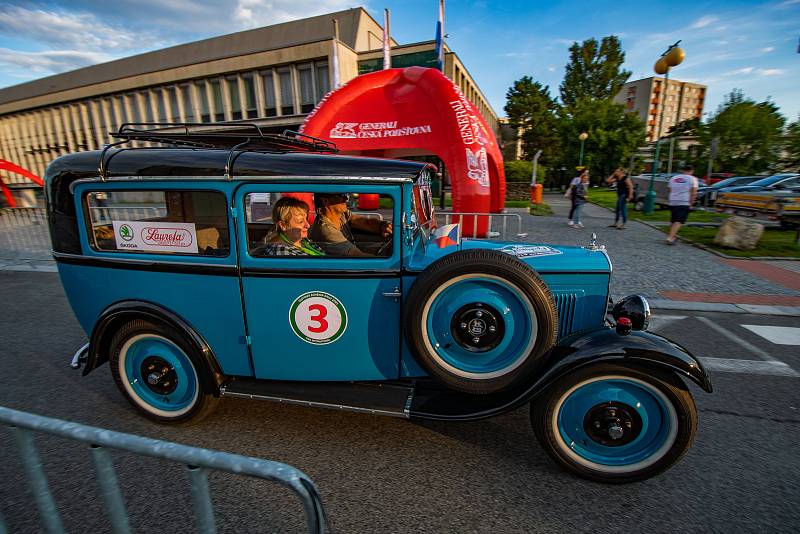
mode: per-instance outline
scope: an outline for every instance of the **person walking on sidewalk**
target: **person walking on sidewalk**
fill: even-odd
[[[666,243],[670,245],[674,245],[679,230],[682,224],[686,222],[691,207],[694,203],[698,188],[698,179],[692,175],[693,169],[692,165],[685,165],[680,168],[681,174],[674,176],[670,179],[668,184],[669,192],[669,204],[671,212],[671,223],[669,232]]]
[[[586,180],[588,184],[588,169],[583,169],[580,174],[571,180],[565,195],[571,202],[571,206],[568,217],[568,226],[574,226],[575,224],[574,217],[577,205],[575,191],[577,186],[582,182],[584,175],[586,176]]]
[[[616,184],[617,194],[617,200],[615,210],[615,219],[613,224],[608,227],[615,227],[618,229],[624,229],[627,222],[627,203],[633,199],[633,185],[630,179],[622,167],[618,167],[606,180],[607,184]]]
[[[589,184],[589,174],[587,169],[580,174],[579,181],[573,188],[573,192],[572,196],[574,208],[573,217],[569,224],[574,228],[583,228],[584,226],[581,221],[581,215],[583,207],[587,200],[587,196]]]

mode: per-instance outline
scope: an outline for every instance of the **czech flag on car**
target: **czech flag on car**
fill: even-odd
[[[460,242],[460,226],[457,222],[453,224],[446,225],[436,228],[431,235],[433,240],[439,248],[445,248],[452,245],[458,245]]]

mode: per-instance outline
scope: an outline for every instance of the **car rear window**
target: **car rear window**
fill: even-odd
[[[133,191],[94,191],[86,194],[84,204],[87,216],[89,240],[93,249],[100,251],[159,254],[183,254],[205,256],[227,256],[230,251],[230,240],[227,217],[226,200],[222,193],[210,191],[137,190]]]

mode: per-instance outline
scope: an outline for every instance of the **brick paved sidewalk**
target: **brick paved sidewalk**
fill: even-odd
[[[607,227],[613,222],[613,213],[597,205],[587,204],[583,209],[584,229],[573,229],[566,224],[570,202],[561,195],[545,195],[544,199],[555,211],[556,216],[546,217],[523,215],[524,227],[529,234],[527,240],[534,242],[574,245],[587,245],[593,231],[597,236],[597,243],[605,245],[613,264],[611,294],[616,297],[636,292],[653,299],[670,298],[674,300],[751,304],[770,303],[770,297],[775,296],[772,303],[790,306],[800,306],[800,272],[782,267],[789,262],[761,262],[750,260],[727,260],[682,242],[672,246],[665,245],[665,234],[644,224],[629,221],[625,231]],[[526,210],[508,210],[522,212]]]

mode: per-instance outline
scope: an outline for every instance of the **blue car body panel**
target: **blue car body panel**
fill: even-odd
[[[206,338],[224,374],[279,380],[336,381],[386,380],[426,376],[411,353],[402,331],[402,306],[419,273],[436,260],[457,250],[490,249],[513,254],[537,271],[553,293],[559,313],[559,338],[603,325],[611,266],[605,251],[579,247],[540,245],[464,238],[458,246],[439,248],[433,241],[423,239],[401,223],[412,219],[412,182],[383,185],[347,185],[350,192],[377,193],[393,197],[396,238],[390,258],[335,258],[289,257],[257,258],[248,255],[244,202],[248,193],[304,191],[342,191],[342,184],[307,184],[210,181],[197,182],[153,181],[80,184],[75,187],[76,212],[81,214],[83,197],[89,190],[211,190],[223,192],[229,205],[230,254],[226,257],[212,257],[96,251],[89,246],[85,223],[79,225],[83,256],[89,257],[203,265],[216,265],[231,268],[226,275],[208,275],[61,264],[59,269],[68,298],[83,328],[90,333],[102,311],[116,302],[131,299],[156,303],[178,315]],[[297,333],[289,314],[296,299],[312,291],[331,296],[346,310],[346,326],[340,336],[328,343],[313,343]],[[400,298],[386,297],[397,292]]]

